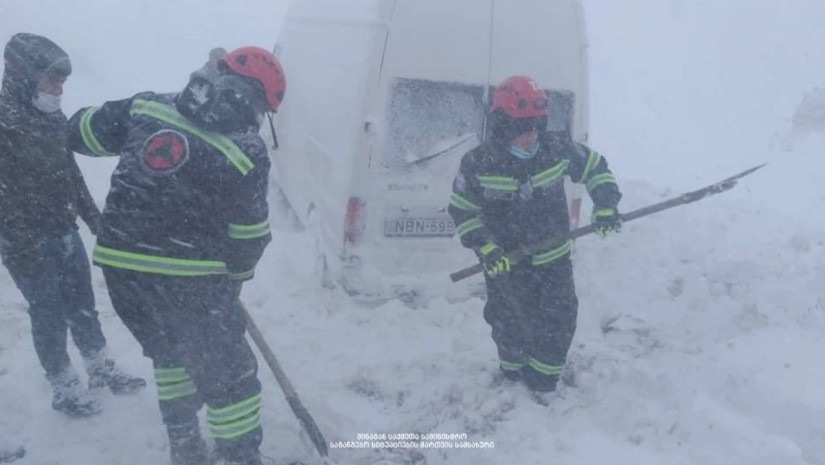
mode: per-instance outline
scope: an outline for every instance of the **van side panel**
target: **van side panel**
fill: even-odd
[[[358,167],[359,156],[365,150],[362,138],[365,121],[365,107],[370,83],[374,83],[376,71],[375,42],[382,41],[386,34],[380,21],[339,21],[335,18],[301,18],[285,22],[277,48],[288,79],[287,93],[277,121],[280,149],[273,154],[276,176],[284,192],[301,220],[305,221],[310,210],[315,207],[320,218],[324,243],[337,247],[341,246],[347,198],[351,196],[353,173]]]

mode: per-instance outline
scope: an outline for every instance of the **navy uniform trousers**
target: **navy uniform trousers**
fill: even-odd
[[[572,264],[568,255],[552,262],[533,266],[527,259],[515,265],[506,277],[486,278],[487,290],[487,300],[484,310],[484,318],[492,328],[492,337],[497,346],[502,369],[507,377],[522,378],[531,389],[543,391],[553,391],[566,363],[566,359],[576,328],[578,301],[576,296]]]
[[[262,440],[260,421],[261,385],[257,377],[257,361],[245,337],[245,319],[238,298],[239,284],[231,282],[226,276],[178,277],[136,272],[104,266],[104,273],[114,309],[141,345],[145,355],[153,361],[162,418],[173,441],[174,430],[197,424],[197,413],[205,402],[207,406],[206,419],[220,455],[228,459],[239,460],[256,455]]]

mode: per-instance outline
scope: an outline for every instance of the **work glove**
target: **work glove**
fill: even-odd
[[[621,219],[618,212],[615,208],[602,208],[596,207],[593,211],[591,222],[594,227],[594,232],[601,237],[620,232],[621,228]]]
[[[508,275],[511,267],[510,260],[502,249],[493,243],[487,243],[478,249],[477,253],[485,273],[491,279],[503,277]]]

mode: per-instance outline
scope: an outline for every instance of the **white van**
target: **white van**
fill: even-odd
[[[550,127],[571,131],[577,141],[587,140],[588,79],[583,11],[578,0],[304,0],[295,0],[281,31],[275,50],[288,76],[287,95],[277,121],[279,149],[273,156],[276,177],[297,218],[318,234],[318,247],[328,282],[340,282],[351,294],[386,295],[388,290],[418,291],[448,283],[448,273],[475,263],[475,256],[461,248],[454,236],[455,227],[447,212],[452,182],[462,155],[480,143],[485,134],[485,119],[493,87],[509,75],[529,75],[546,88],[551,106]],[[573,224],[577,224],[582,190],[568,185]]]

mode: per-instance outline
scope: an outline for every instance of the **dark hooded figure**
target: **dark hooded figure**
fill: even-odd
[[[67,329],[83,357],[89,377],[89,387],[108,387],[115,393],[133,392],[145,386],[145,380],[122,373],[106,355],[106,343],[95,309],[88,259],[79,235],[76,221],[78,213],[95,234],[100,214],[87,188],[73,155],[67,148],[67,118],[60,108],[63,85],[72,70],[67,53],[47,38],[27,33],[18,33],[6,45],[4,55],[5,66],[0,97],[0,258],[29,305],[29,312],[35,349],[54,391],[52,407],[74,417],[91,415],[100,411],[100,407],[80,382],[67,354]]]

